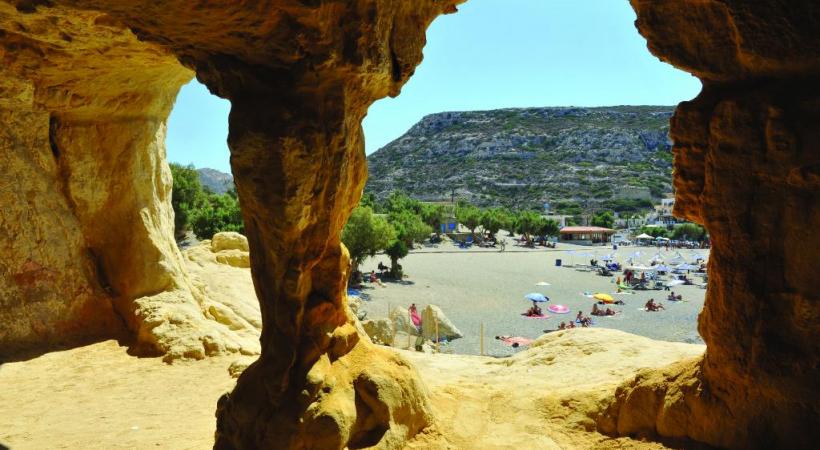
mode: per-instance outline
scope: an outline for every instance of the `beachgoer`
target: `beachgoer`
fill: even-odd
[[[421,317],[418,313],[415,303],[412,303],[408,309],[409,314],[411,318],[411,321],[416,328],[421,332]]]
[[[645,307],[646,311],[654,311],[656,310],[655,307],[654,299],[651,298],[646,302]]]
[[[619,275],[616,279],[616,285],[620,285],[621,283],[621,279]]]
[[[569,329],[575,328],[575,323],[572,321],[570,321],[567,326],[568,330]]]
[[[558,329],[561,330],[565,330],[567,327],[566,323],[562,321],[559,325]]]
[[[582,311],[579,311],[576,317],[576,321],[580,321],[583,320],[584,317]]]
[[[601,312],[601,311],[598,307],[597,303],[594,303],[592,308],[591,315],[597,315],[595,316],[602,315]]]
[[[614,316],[616,313],[612,310],[613,309],[607,308],[604,313],[607,316]]]
[[[369,275],[369,281],[372,283],[376,282],[378,279],[376,274],[375,271],[371,271],[371,272]]]

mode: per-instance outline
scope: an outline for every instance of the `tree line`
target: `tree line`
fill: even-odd
[[[513,211],[503,208],[492,208],[482,209],[464,202],[457,203],[453,212],[441,204],[422,203],[397,190],[382,202],[378,202],[372,194],[365,194],[360,203],[353,211],[342,233],[342,241],[350,253],[354,272],[365,259],[383,251],[391,259],[390,276],[400,279],[402,275],[399,260],[405,257],[413,246],[429,239],[438,240],[442,226],[452,220],[468,229],[474,240],[494,240],[501,229],[521,234],[527,242],[557,235],[560,227],[556,221],[545,218],[535,211]]]

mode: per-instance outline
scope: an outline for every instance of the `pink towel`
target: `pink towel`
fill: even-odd
[[[542,314],[543,315],[532,315],[532,316],[525,314],[527,313],[521,313],[522,317],[532,319],[546,319],[550,318],[550,316]]]

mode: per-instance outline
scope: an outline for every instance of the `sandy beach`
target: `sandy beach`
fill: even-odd
[[[415,250],[400,262],[408,277],[401,283],[385,283],[385,287],[365,284],[363,308],[370,318],[386,317],[390,308],[405,308],[414,302],[421,309],[428,304],[438,305],[465,336],[448,344],[441,351],[463,354],[480,354],[480,326],[484,323],[485,355],[505,356],[517,351],[492,338],[497,335],[511,335],[536,338],[546,330],[556,329],[560,322],[574,319],[579,309],[588,315],[595,301],[583,294],[602,292],[624,301],[625,305],[612,306],[620,314],[610,317],[594,317],[595,327],[612,328],[659,340],[700,344],[704,343],[697,331],[697,317],[703,306],[706,290],[698,286],[677,286],[671,289],[684,297],[684,302],[666,302],[668,292],[660,290],[636,291],[632,294],[618,294],[614,279],[571,268],[567,264],[588,264],[591,258],[580,253],[594,253],[598,259],[614,251],[609,247],[588,247],[559,243],[556,249],[527,249],[512,245],[510,240],[505,253],[492,249],[460,249],[448,242]],[[645,264],[657,253],[666,258],[672,258],[678,251],[688,263],[698,255],[708,256],[709,250],[673,249],[669,250],[647,247],[625,246],[615,251],[616,260],[624,264],[636,251],[642,254],[633,260]],[[529,292],[539,292],[550,298],[550,302],[541,305],[549,319],[530,319],[520,315],[532,304],[523,298]],[[380,261],[388,265],[390,260],[381,254],[363,263],[362,271],[374,270]],[[650,297],[666,306],[666,311],[648,312],[641,310]],[[555,314],[545,311],[549,304],[562,304],[569,307],[570,314]],[[540,281],[549,282],[550,286],[535,286]],[[562,267],[555,266],[556,259],[562,259]],[[702,278],[694,277],[696,281],[702,282]]]

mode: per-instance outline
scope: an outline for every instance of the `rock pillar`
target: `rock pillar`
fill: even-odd
[[[233,99],[230,120],[231,162],[243,211],[251,254],[251,268],[262,311],[262,356],[243,373],[234,392],[220,399],[216,448],[359,448],[377,445],[391,449],[429,424],[430,418],[424,390],[415,377],[414,371],[392,354],[374,347],[366,337],[359,335],[344,305],[349,258],[340,241],[341,228],[360,197],[366,176],[360,115],[344,106],[356,102],[349,98],[344,82],[317,90],[289,89],[286,95],[249,95]]]
[[[712,239],[707,298],[698,328],[708,346],[705,358],[642,374],[618,389],[615,400],[598,424],[603,430],[623,434],[657,434],[668,437],[693,439],[722,447],[745,448],[809,448],[816,444],[818,415],[816,401],[817,360],[820,355],[818,309],[820,303],[814,274],[820,248],[820,142],[820,42],[817,37],[818,18],[811,14],[812,2],[794,1],[786,9],[769,2],[656,2],[632,0],[638,14],[638,27],[656,55],[701,77],[705,89],[695,100],[680,104],[672,121],[677,215],[705,225]]]

